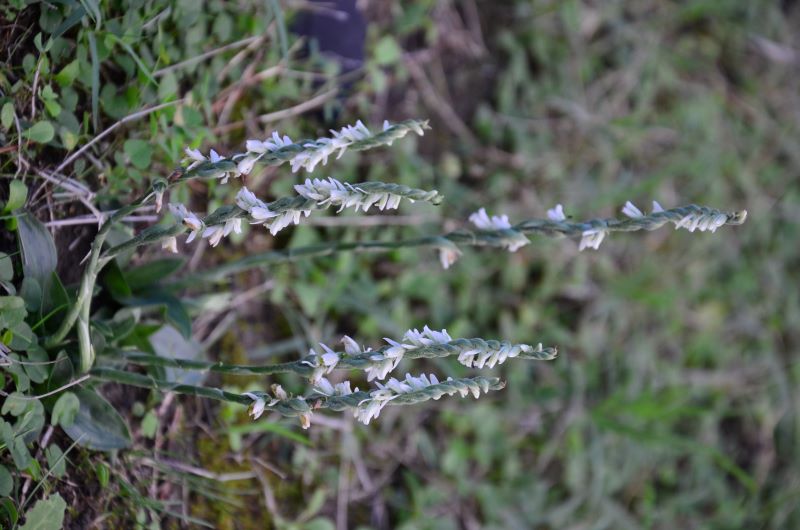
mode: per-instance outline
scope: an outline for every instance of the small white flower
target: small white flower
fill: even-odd
[[[468,219],[480,230],[497,230],[510,229],[511,227],[508,216],[506,215],[489,217],[484,207],[470,215]]]
[[[178,253],[177,242],[177,238],[173,236],[166,239],[162,242],[162,248],[176,254]]]
[[[693,233],[695,230],[715,232],[717,228],[724,225],[727,221],[727,216],[724,214],[712,214],[694,213],[686,216],[676,223],[676,229],[680,228],[684,228]]]
[[[187,210],[185,206],[179,203],[170,203],[169,207],[172,214],[176,217],[180,219],[182,223],[191,230],[186,242],[189,243],[195,239],[200,234],[203,229],[204,225],[201,219],[195,214]]]
[[[441,264],[444,269],[448,269],[458,260],[462,253],[457,247],[451,246],[443,246],[438,248],[439,252],[439,259]]]
[[[308,411],[300,414],[299,417],[300,423],[302,428],[306,430],[310,428],[311,424],[312,411]]]
[[[163,201],[164,191],[166,190],[161,189],[155,193],[155,205],[156,211],[158,214],[161,210],[163,205]]]
[[[388,120],[384,120],[382,129],[384,132],[388,130],[391,126],[390,122]]]
[[[657,201],[653,200],[652,203],[652,213],[659,213],[665,211],[663,207]]]
[[[457,358],[458,362],[468,367],[472,367],[476,357],[481,351],[477,349],[472,349],[474,350],[469,350],[461,352]]]
[[[353,393],[350,381],[344,381],[333,385],[326,377],[321,377],[316,383],[314,389],[317,392],[323,395],[330,396],[345,396]],[[356,386],[355,392],[359,391]]]
[[[185,148],[185,153],[193,162],[185,169],[190,170],[206,161],[213,163],[216,163],[225,159],[226,158],[221,156],[213,149],[211,149],[208,157],[204,156],[199,150],[195,149]],[[226,171],[221,171],[217,174],[221,179],[221,183],[226,184],[232,172]]]
[[[353,390],[350,385],[351,385],[350,381],[346,380],[338,383],[334,386],[334,394],[340,396],[345,396],[359,391],[358,386]]]
[[[221,156],[213,149],[211,149],[210,152],[208,159],[210,162],[215,163],[225,159]]]
[[[293,224],[298,225],[301,219],[301,215],[309,216],[311,212],[310,210],[287,210],[283,212],[276,214],[274,218],[267,225],[270,233],[274,236],[281,230]],[[274,213],[267,210],[270,214]]]
[[[314,386],[314,390],[319,393],[328,396],[334,395],[334,388],[332,383],[328,379],[324,377],[320,377],[316,382]]]
[[[389,401],[376,399],[368,399],[359,404],[354,411],[354,415],[356,419],[366,425],[368,425],[371,420],[377,418],[382,410]]]
[[[283,388],[280,384],[272,384],[271,387],[272,392],[276,399],[281,401],[286,400],[290,397],[288,394]]]
[[[377,353],[370,357],[371,364],[365,369],[367,380],[371,381],[375,379],[384,379],[390,372],[396,368],[402,358],[402,355],[394,357],[387,356],[386,353],[382,354]]]
[[[334,351],[324,344],[319,344],[323,349],[322,355],[313,349],[309,350],[309,355],[313,359],[303,361],[303,363],[314,368],[310,380],[312,384],[316,384],[325,375],[334,370],[339,361],[339,355]]]
[[[231,218],[226,221],[224,225],[223,234],[226,238],[231,232],[237,233],[237,234],[241,233],[241,226],[242,222],[241,218]]]
[[[412,121],[410,125],[413,131],[420,136],[424,136],[424,130],[422,124],[416,121]]]
[[[322,363],[325,367],[329,367],[329,371],[335,368],[336,365],[339,361],[339,355],[329,347],[327,345],[320,343],[320,345],[323,349],[325,353],[321,354],[321,359]]]
[[[631,201],[626,201],[625,205],[621,211],[622,213],[630,218],[634,219],[639,218],[644,216],[643,212],[636,207]]]
[[[293,143],[290,137],[286,136],[281,137],[277,132],[272,132],[272,138],[264,141],[254,140],[247,140],[246,145],[247,151],[262,154],[269,152],[272,152],[283,147],[290,145]]]
[[[190,158],[195,161],[200,162],[206,161],[206,157],[197,149],[192,149],[187,147],[185,150],[186,155]]]
[[[202,236],[204,238],[209,238],[209,244],[213,247],[217,246],[221,240],[224,234],[224,227],[221,225],[217,225],[208,227],[203,231]]]
[[[255,157],[247,156],[241,160],[237,164],[237,169],[240,174],[249,174],[252,170],[255,164],[260,158],[260,156]]]
[[[511,232],[503,238],[502,243],[511,253],[526,245],[530,242],[525,235],[517,231],[513,231],[507,215],[489,217],[484,207],[470,215],[469,220],[480,230],[494,231],[495,230],[510,230]]]
[[[423,334],[429,339],[438,344],[442,344],[450,342],[454,339],[448,334],[446,328],[439,331],[432,330],[426,325],[423,329]],[[416,333],[416,329],[412,331]]]
[[[579,252],[586,248],[599,249],[600,245],[606,236],[607,231],[602,229],[590,229],[583,232],[581,241],[579,245]]]
[[[198,165],[206,161],[206,157],[197,149],[191,149],[187,147],[184,151],[187,156],[192,160],[192,163],[187,167],[187,171],[192,169]]]
[[[251,404],[248,409],[248,413],[254,420],[259,418],[263,413],[265,409],[267,404],[265,399],[253,393],[248,392],[243,394],[249,397],[254,400]]]
[[[273,218],[281,214],[271,211],[266,204],[255,196],[250,190],[245,187],[242,187],[236,197],[236,203],[238,207],[248,212],[250,216],[257,224],[267,219]]]
[[[550,220],[558,222],[566,220],[566,217],[564,213],[562,204],[557,204],[554,208],[547,210],[547,216]]]
[[[358,344],[355,340],[350,337],[345,335],[342,339],[341,343],[342,341],[346,353],[352,355],[361,353],[368,350],[363,350]]]

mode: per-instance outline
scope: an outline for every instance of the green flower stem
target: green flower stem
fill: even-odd
[[[243,365],[187,360],[140,353],[129,353],[121,352],[121,358],[129,363],[138,365],[168,367],[240,375],[268,375],[284,373],[293,373],[306,377],[313,373],[316,358],[312,354],[297,361],[264,365]],[[478,350],[498,350],[505,346],[514,346],[506,342],[476,338],[468,339],[461,338],[447,343],[407,349],[402,356],[407,359],[438,358],[458,355],[464,352]],[[352,354],[337,352],[339,360],[336,369],[365,369],[375,363],[372,356],[381,355],[392,346],[388,345],[373,351]],[[553,360],[557,355],[557,349],[552,347],[520,353],[514,358],[529,360]]]
[[[154,226],[144,230],[129,240],[109,249],[103,254],[103,258],[110,259],[121,253],[144,245],[156,243],[185,232],[189,229],[181,224],[177,223],[167,227]],[[444,197],[437,192],[411,188],[407,186],[397,184],[377,182],[364,182],[351,185],[366,193],[387,193],[400,196],[408,200],[429,202],[436,205],[440,204]],[[323,210],[329,208],[331,204],[322,204],[314,200],[298,195],[293,197],[284,197],[267,204],[269,210],[278,214],[294,210]],[[202,219],[204,226],[220,225],[231,219],[237,218],[248,219],[248,212],[235,205],[224,205]]]
[[[217,281],[234,274],[257,268],[295,261],[304,258],[324,257],[345,251],[361,252],[376,251],[388,251],[401,248],[423,247],[428,248],[442,248],[464,246],[504,247],[509,237],[519,233],[526,235],[543,235],[551,237],[581,236],[585,230],[598,229],[627,232],[641,230],[654,230],[669,222],[675,222],[690,214],[725,214],[728,225],[741,225],[746,217],[746,211],[734,212],[724,212],[703,206],[689,205],[675,208],[633,219],[597,219],[580,222],[556,221],[545,219],[534,219],[523,221],[506,230],[458,230],[446,234],[391,241],[332,242],[265,252],[246,256],[203,271],[191,274],[177,280],[169,285],[180,288],[208,281]]]
[[[553,237],[568,236],[577,236],[588,230],[602,230],[610,232],[622,231],[627,232],[642,230],[655,230],[669,222],[677,222],[689,215],[725,215],[727,225],[740,225],[744,223],[747,215],[746,210],[735,212],[726,212],[708,207],[691,204],[633,218],[615,219],[615,218],[587,220],[582,222],[556,221],[541,219],[535,219],[524,221],[513,226],[512,229],[525,234],[540,234]]]
[[[236,171],[237,163],[248,156],[258,156],[261,164],[272,166],[278,166],[290,161],[299,153],[324,148],[325,144],[313,139],[306,139],[287,145],[266,153],[240,153],[216,162],[206,161],[197,165],[190,170],[185,170],[185,175],[192,178],[217,178],[226,173]],[[352,143],[347,146],[347,150],[361,151],[388,145],[405,136],[411,131],[429,129],[428,121],[412,119],[393,124],[386,130],[372,135],[364,139]]]
[[[119,209],[106,220],[100,228],[92,244],[86,268],[83,273],[81,283],[76,300],[62,322],[59,328],[45,343],[45,347],[53,347],[61,343],[77,322],[79,327],[78,333],[82,373],[88,371],[93,362],[94,355],[90,340],[89,321],[91,301],[97,276],[108,261],[100,258],[103,244],[112,226],[119,221],[153,199],[157,193],[163,193],[169,185],[166,180],[158,179],[152,185],[150,193]]]
[[[107,367],[98,366],[91,369],[89,373],[93,377],[101,380],[115,382],[131,386],[162,391],[169,391],[183,394],[248,405],[253,401],[247,396],[222,390],[217,388],[180,384],[159,379],[150,376]]]
[[[440,246],[453,244],[439,236],[432,236],[403,240],[383,241],[332,242],[264,252],[250,255],[201,271],[187,275],[170,283],[170,287],[181,288],[200,284],[204,282],[220,280],[228,276],[249,270],[266,266],[292,262],[305,258],[315,258],[328,256],[347,251],[359,252],[378,251],[387,251],[401,248],[418,247],[436,248]]]
[[[175,383],[155,378],[151,376],[104,367],[95,367],[90,372],[93,378],[142,388],[195,396],[246,405],[254,403],[252,397],[215,388]],[[324,409],[340,411],[356,407],[363,402],[373,398],[370,392],[358,391],[342,396],[328,396],[316,393],[303,397],[292,397],[282,400],[273,400],[267,393],[259,392],[253,393],[267,402],[265,410],[271,410],[289,417],[296,417],[315,410]],[[480,376],[471,378],[449,379],[422,389],[398,395],[388,402],[389,405],[411,405],[434,399],[460,391],[476,388],[484,392],[503,389],[506,384],[497,378]]]

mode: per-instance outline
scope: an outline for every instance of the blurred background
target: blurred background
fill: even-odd
[[[230,153],[276,129],[295,138],[313,137],[360,119],[375,129],[386,119],[429,118],[432,130],[384,149],[349,154],[312,174],[353,182],[378,179],[443,192],[443,205],[403,205],[397,214],[324,216],[274,237],[254,229],[219,247],[181,246],[192,271],[251,253],[332,240],[393,239],[457,229],[480,206],[516,221],[544,216],[558,202],[574,218],[616,217],[627,199],[644,208],[657,199],[665,208],[692,203],[750,212],[746,224],[709,233],[663,230],[611,235],[598,251],[578,252],[576,240],[537,238],[515,253],[468,248],[455,266],[443,271],[434,251],[410,249],[378,254],[344,254],[251,271],[183,293],[196,304],[193,334],[210,359],[251,363],[293,359],[321,340],[333,345],[345,333],[372,347],[413,327],[447,328],[451,335],[558,345],[561,356],[550,362],[509,362],[490,371],[508,382],[507,389],[478,400],[445,399],[414,407],[386,407],[379,420],[363,427],[348,414],[315,415],[311,431],[274,416],[252,424],[242,407],[108,388],[111,401],[137,402],[128,414],[138,447],[117,457],[112,485],[102,491],[91,476],[76,476],[58,486],[68,503],[81,509],[69,519],[75,528],[136,520],[169,528],[195,526],[175,514],[190,515],[216,528],[543,529],[800,528],[800,370],[795,357],[800,338],[800,4],[790,0],[627,1],[442,0],[304,2],[119,0],[100,7],[90,22],[66,27],[73,4],[12,2],[5,10],[5,48],[21,76],[32,84],[39,63],[25,58],[37,33],[60,34],[50,54],[53,142],[28,147],[32,166],[54,167],[71,151],[127,115],[172,102],[113,131],[69,175],[96,191],[98,204],[113,205],[178,165],[186,145]],[[247,177],[247,186],[263,196],[280,197],[306,177],[283,168],[262,168]],[[172,196],[202,211],[229,202],[239,186],[188,184]],[[453,359],[406,362],[398,370],[458,377],[472,373]],[[274,379],[211,378],[207,383],[260,389],[275,380],[298,393],[306,383],[288,376]],[[57,243],[90,242],[91,226],[58,229]],[[88,213],[77,203],[56,209],[57,218]],[[107,457],[82,452],[73,459],[79,467]],[[161,255],[154,249],[132,259],[135,265]],[[170,506],[171,514],[141,503],[144,498]],[[63,258],[61,275],[76,278]],[[77,260],[86,252],[63,251]]]

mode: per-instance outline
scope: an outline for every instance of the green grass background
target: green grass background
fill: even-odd
[[[509,382],[505,390],[478,401],[447,399],[414,408],[389,408],[367,428],[342,415],[319,421],[308,434],[283,421],[260,424],[261,432],[248,432],[241,411],[185,400],[186,419],[164,433],[168,443],[157,450],[134,416],[138,450],[117,461],[107,499],[86,501],[88,511],[126,521],[162,518],[164,528],[192,525],[130,501],[141,496],[182,503],[182,509],[219,527],[466,529],[800,528],[800,422],[796,352],[800,338],[800,135],[800,5],[792,1],[450,1],[418,0],[405,2],[367,2],[367,61],[350,94],[297,117],[260,125],[253,117],[304,102],[328,89],[301,75],[279,75],[248,86],[229,108],[228,122],[247,121],[231,132],[215,132],[223,108],[212,104],[224,88],[256,70],[279,64],[283,56],[273,2],[113,2],[62,35],[46,53],[31,44],[36,33],[53,34],[68,9],[12,2],[5,19],[31,25],[8,30],[20,40],[4,75],[3,96],[24,118],[37,69],[39,87],[51,86],[60,110],[45,106],[23,129],[42,119],[55,127],[51,140],[26,143],[26,155],[36,166],[51,167],[117,119],[148,106],[183,98],[185,102],[123,127],[94,149],[96,163],[83,162],[69,173],[99,191],[98,204],[112,205],[155,175],[167,175],[188,145],[234,152],[248,136],[266,137],[273,129],[306,138],[360,118],[376,127],[383,119],[430,118],[433,131],[377,152],[350,155],[313,173],[351,181],[382,180],[438,189],[447,197],[442,206],[402,206],[411,226],[360,227],[302,226],[275,241],[259,232],[197,258],[206,266],[244,252],[337,239],[401,237],[459,227],[479,206],[518,220],[541,216],[558,202],[575,218],[615,216],[627,199],[642,207],[654,198],[666,207],[690,203],[750,212],[746,224],[709,234],[670,230],[612,235],[598,251],[578,252],[576,241],[537,238],[514,254],[470,248],[452,269],[443,271],[432,251],[403,250],[386,254],[342,255],[240,275],[212,289],[234,295],[265,280],[272,288],[241,309],[216,355],[263,358],[264,347],[294,337],[305,345],[349,333],[368,345],[425,324],[460,335],[559,345],[560,358],[548,363],[508,362],[492,372]],[[152,485],[177,483],[175,471],[142,472],[142,458],[176,455],[189,464],[218,473],[256,469],[263,480],[242,481],[239,487],[190,483],[187,495]],[[228,66],[240,48],[165,73],[158,70],[252,35],[267,36],[244,60]],[[277,196],[304,177],[282,168],[250,177],[261,190]],[[213,186],[181,190],[176,197],[212,207],[230,199],[231,189]],[[399,370],[461,376],[470,372],[450,359],[401,365]],[[288,61],[295,70],[331,71],[322,59]],[[158,411],[160,398],[135,395],[149,410]],[[0,170],[11,177],[17,168],[5,152]],[[3,143],[16,143],[16,128],[7,126]],[[303,382],[287,377],[282,384],[301,392]],[[94,482],[92,474],[76,474],[71,483]],[[296,11],[287,2],[284,13],[290,22]]]

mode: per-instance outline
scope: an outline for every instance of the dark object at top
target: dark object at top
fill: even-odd
[[[292,28],[295,33],[309,38],[309,47],[318,49],[323,54],[339,62],[343,74],[360,68],[364,62],[364,46],[366,34],[366,22],[362,14],[357,10],[355,0],[317,0],[312,3],[320,4],[320,8],[303,12],[297,18]]]

